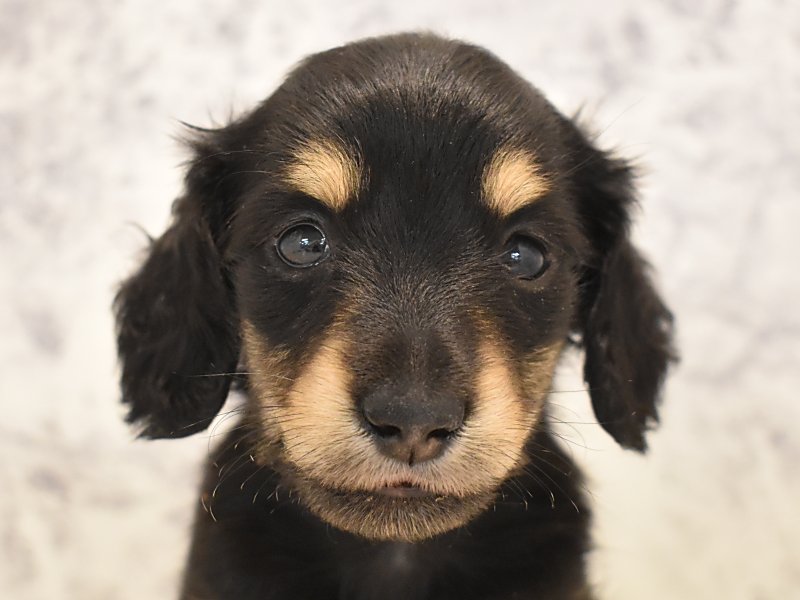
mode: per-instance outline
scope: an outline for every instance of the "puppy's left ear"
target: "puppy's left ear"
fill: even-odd
[[[592,254],[584,268],[582,279],[582,293],[578,327],[581,331],[585,353],[584,378],[588,385],[595,414],[599,422],[621,446],[642,451],[646,450],[645,431],[658,421],[657,400],[668,366],[676,358],[672,346],[673,318],[652,284],[648,273],[649,267],[629,240],[629,210],[635,203],[631,166],[596,149],[571,122],[566,122],[573,148],[575,189],[584,228],[589,238]]]

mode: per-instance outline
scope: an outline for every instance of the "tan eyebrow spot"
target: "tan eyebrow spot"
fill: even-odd
[[[288,183],[301,192],[322,202],[335,211],[341,210],[356,194],[361,176],[360,161],[354,156],[339,145],[329,140],[315,140],[305,144],[294,152],[293,160],[289,163],[285,171],[285,177]]]
[[[484,201],[495,211],[503,217],[522,207],[535,201],[549,191],[550,183],[531,153],[523,150],[502,148],[498,151],[484,171],[482,182],[482,189]]]

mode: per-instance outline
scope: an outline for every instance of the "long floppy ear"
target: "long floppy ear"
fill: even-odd
[[[173,205],[173,222],[163,235],[151,243],[148,256],[138,271],[121,286],[114,303],[117,322],[118,349],[122,370],[121,380],[122,400],[129,408],[127,421],[141,425],[141,436],[151,438],[183,437],[206,428],[225,402],[230,386],[230,375],[236,368],[239,352],[237,320],[233,296],[221,258],[218,234],[225,228],[224,191],[220,186],[227,171],[221,154],[199,141],[194,145],[197,156],[186,178],[186,193]]]
[[[629,240],[629,210],[635,204],[632,170],[626,162],[611,157],[593,147],[572,123],[568,123],[575,156],[574,179],[583,222],[594,253],[585,268],[582,281],[582,296],[578,327],[581,331],[585,353],[584,378],[588,385],[595,414],[599,422],[621,446],[642,451],[646,450],[645,431],[658,421],[657,403],[661,386],[670,362],[676,358],[672,348],[672,316],[655,289],[648,274],[649,267]]]

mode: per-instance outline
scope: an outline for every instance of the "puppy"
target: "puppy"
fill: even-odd
[[[584,134],[507,66],[481,48],[428,35],[402,35],[362,41],[312,56],[299,65],[276,92],[249,114],[217,130],[194,129],[185,194],[174,203],[174,223],[152,245],[141,269],[123,284],[116,300],[123,400],[144,438],[178,438],[208,428],[235,383],[247,397],[237,424],[209,460],[182,592],[182,599],[590,599],[585,574],[589,514],[579,473],[548,432],[547,398],[558,357],[572,344],[585,353],[585,376],[598,422],[625,448],[645,450],[644,431],[657,420],[656,401],[671,353],[671,317],[649,281],[645,265],[628,239],[629,211],[634,201],[630,167],[594,147]]]

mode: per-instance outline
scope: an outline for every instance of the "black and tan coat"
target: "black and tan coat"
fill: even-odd
[[[117,300],[123,399],[145,437],[180,437],[206,428],[225,402],[232,381],[239,384],[248,398],[237,423],[208,466],[183,593],[183,599],[348,599],[589,598],[584,573],[588,513],[579,473],[548,434],[547,397],[556,364],[566,346],[579,344],[585,352],[585,375],[599,423],[623,446],[643,451],[645,429],[656,420],[656,395],[670,358],[670,316],[648,281],[643,263],[628,240],[628,212],[633,202],[630,168],[593,147],[584,135],[508,67],[480,48],[425,35],[402,35],[359,42],[310,57],[258,108],[222,129],[194,131],[185,195],[175,203],[173,224],[152,246],[143,267],[123,285]]]

